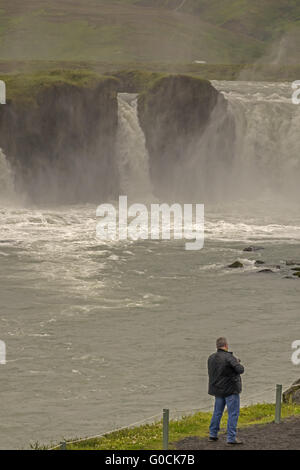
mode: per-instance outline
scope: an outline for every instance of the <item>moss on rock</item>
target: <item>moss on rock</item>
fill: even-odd
[[[164,77],[167,77],[167,74],[160,73],[143,70],[124,70],[113,74],[114,77],[118,79],[119,83],[119,88],[117,89],[121,92],[134,93],[141,93],[147,90],[153,86],[157,81]]]
[[[35,103],[39,95],[49,89],[66,87],[85,88],[89,88],[91,89],[99,87],[100,84],[114,84],[116,89],[118,81],[112,77],[99,75],[89,70],[51,70],[46,72],[41,71],[27,74],[27,73],[14,74],[10,75],[1,75],[1,79],[5,81],[6,85],[7,99],[8,103],[13,102],[26,103],[31,104]]]

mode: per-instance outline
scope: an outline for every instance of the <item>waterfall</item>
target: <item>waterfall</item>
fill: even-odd
[[[189,141],[183,139],[182,152],[183,158],[171,164],[172,160],[164,157],[168,162],[168,167],[162,168],[165,174],[172,174],[169,180],[164,176],[162,187],[167,197],[181,199],[199,200],[205,202],[220,202],[224,200],[263,200],[297,202],[300,198],[299,184],[300,176],[300,106],[292,104],[292,89],[289,83],[235,82],[213,82],[214,86],[224,95],[227,101],[227,112],[219,102],[211,114],[209,121],[203,133],[195,136]],[[178,145],[182,144],[179,137]]]
[[[233,148],[235,136],[235,119],[231,112],[227,112],[220,100],[213,110],[204,132],[185,145],[185,157],[177,170],[176,185],[177,189],[183,186],[181,193],[185,198],[192,200],[197,200],[203,202],[216,202],[221,201],[224,197],[231,196],[232,180],[232,175],[231,168],[233,157]]]
[[[176,135],[164,133],[159,146],[151,146],[151,179],[149,168],[149,157],[145,142],[145,137],[139,122],[137,107],[137,94],[118,93],[118,126],[116,140],[116,153],[114,147],[114,130],[109,134],[104,129],[97,135],[99,124],[96,120],[94,131],[89,134],[77,132],[78,139],[74,143],[68,133],[48,144],[35,148],[28,144],[25,152],[26,158],[21,159],[14,169],[17,173],[18,193],[27,190],[35,201],[54,200],[75,202],[104,199],[114,193],[126,195],[135,202],[153,202],[153,193],[164,201],[189,202],[218,202],[224,199],[231,200],[269,197],[273,200],[276,196],[295,202],[300,199],[299,183],[300,175],[300,105],[292,105],[292,89],[289,83],[273,83],[216,81],[212,84],[226,97],[227,106],[222,99],[215,107],[204,130],[195,128],[191,135],[179,126]],[[2,150],[0,150],[0,204],[15,201],[14,174]],[[150,135],[156,145],[160,128]],[[81,123],[81,114],[79,113],[78,122],[75,127],[79,130]],[[170,112],[167,119],[179,119]],[[17,155],[22,155],[23,148],[19,147]],[[115,123],[114,110],[110,122]],[[74,116],[70,116],[70,122],[74,122]],[[158,148],[156,155],[152,147]],[[115,193],[110,189],[116,187]],[[152,122],[155,127],[154,115]]]
[[[148,153],[146,147],[144,134],[139,123],[137,108],[137,94],[118,93],[118,122],[117,145],[117,154],[121,188],[122,193],[128,197],[148,199],[152,197],[152,191],[149,173],[149,162]]]
[[[0,147],[0,204],[2,203],[6,204],[14,201],[16,197],[14,185],[14,181],[13,172],[10,165],[7,160],[5,154]]]
[[[232,90],[224,93],[229,103],[229,109],[235,120],[235,132],[236,136],[233,149],[232,176],[237,192],[245,195],[249,194],[266,195],[272,196],[276,195],[299,198],[300,160],[300,106],[292,104],[291,99],[292,92],[290,84],[278,83],[256,83],[238,82],[234,84],[232,82],[225,85]]]

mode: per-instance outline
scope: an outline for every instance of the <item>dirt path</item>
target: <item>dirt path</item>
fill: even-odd
[[[226,443],[226,435],[220,433],[219,441],[213,443],[209,442],[207,438],[201,439],[197,437],[190,437],[182,440],[175,443],[176,449],[187,450],[300,450],[300,417],[293,417],[287,419],[279,424],[271,423],[264,425],[256,425],[241,429],[238,433],[238,438],[244,442],[244,445],[234,446],[228,446]]]

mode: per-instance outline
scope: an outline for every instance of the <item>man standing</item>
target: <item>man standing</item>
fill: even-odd
[[[220,423],[226,404],[228,413],[227,438],[227,443],[231,445],[242,444],[236,437],[236,432],[240,409],[240,395],[242,388],[242,384],[240,375],[244,373],[244,368],[238,359],[234,357],[232,353],[228,351],[228,343],[225,337],[220,337],[216,342],[217,352],[211,355],[208,360],[209,389],[208,394],[215,396],[215,401],[214,412],[211,421],[209,431],[209,441],[218,441],[218,434],[220,427]]]

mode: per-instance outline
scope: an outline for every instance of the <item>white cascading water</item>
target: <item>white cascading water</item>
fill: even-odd
[[[300,143],[300,106],[292,104],[292,89],[289,83],[217,82],[212,84],[223,93],[228,103],[228,114],[227,119],[222,107],[216,106],[205,130],[198,140],[190,143],[186,150],[185,158],[176,173],[176,190],[181,187],[181,193],[208,202],[220,202],[224,200],[278,200],[299,201],[300,157],[299,153]]]
[[[124,195],[134,198],[140,197],[144,199],[149,199],[152,195],[151,182],[150,184],[148,153],[146,147],[144,134],[140,126],[137,111],[137,94],[118,93],[118,127],[117,144],[118,164],[119,168],[121,189]]]
[[[236,136],[233,152],[233,159],[232,176],[237,193],[243,195],[254,192],[258,195],[277,195],[291,197],[299,197],[300,159],[299,151],[300,145],[300,106],[292,104],[292,89],[290,84],[283,83],[215,82],[215,86],[223,91],[229,103],[229,108],[235,119]]]
[[[0,204],[8,204],[14,201],[16,196],[15,194],[14,181],[13,172],[10,165],[7,160],[5,154],[0,147]]]
[[[220,102],[215,107],[211,114],[209,121],[204,131],[200,136],[186,145],[184,158],[177,170],[176,179],[176,192],[180,188],[180,194],[185,198],[204,202],[213,201],[222,201],[227,192],[228,187],[231,187],[231,172],[230,167],[232,159],[232,150],[234,146],[234,118],[225,112],[223,107]]]
[[[213,85],[223,93],[228,101],[228,110],[235,128],[234,133],[230,132],[230,118],[226,125],[226,117],[221,108],[216,107],[211,117],[210,123],[202,136],[196,141],[187,146],[184,161],[175,171],[172,185],[165,190],[172,199],[174,189],[178,198],[197,198],[203,200],[222,201],[224,197],[228,199],[261,198],[273,198],[277,195],[284,199],[295,200],[299,199],[300,158],[299,154],[300,142],[300,106],[293,105],[291,100],[292,92],[291,85],[287,83],[213,82]],[[145,144],[145,138],[139,123],[137,111],[137,95],[121,93],[118,97],[119,109],[118,113],[119,121],[117,146],[121,188],[128,197],[150,199],[152,192],[149,170],[148,154]]]

